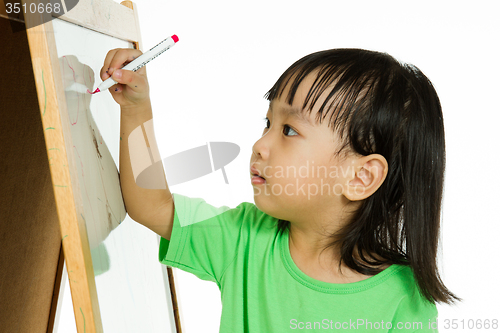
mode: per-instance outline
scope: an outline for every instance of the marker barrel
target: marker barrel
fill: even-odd
[[[126,70],[130,70],[135,72],[160,55],[172,47],[178,40],[178,36],[174,35],[169,37],[162,41],[152,48],[122,68],[122,69]],[[118,83],[110,77],[99,85],[97,89],[100,91],[106,90]]]

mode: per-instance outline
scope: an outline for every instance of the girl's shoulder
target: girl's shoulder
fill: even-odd
[[[410,266],[404,265],[393,265],[395,268],[394,273],[391,279],[389,288],[398,290],[400,295],[397,313],[401,316],[411,318],[420,317],[430,319],[437,317],[437,309],[434,302],[429,302],[423,295],[420,289]]]

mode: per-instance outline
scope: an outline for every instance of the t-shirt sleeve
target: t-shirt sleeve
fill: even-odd
[[[392,329],[390,332],[434,333],[438,333],[437,324],[438,312],[435,304],[429,302],[425,299],[423,297],[416,289],[412,295],[405,296],[399,304],[396,315],[392,322]]]
[[[244,241],[245,235],[241,232],[242,224],[255,205],[248,203],[243,203],[232,209],[226,206],[216,208],[199,198],[191,198],[173,193],[175,207],[173,228],[170,240],[160,238],[159,257],[160,262],[166,265],[178,268],[196,275],[199,279],[215,282],[220,288],[220,282],[225,270],[231,263],[235,259],[239,245]]]

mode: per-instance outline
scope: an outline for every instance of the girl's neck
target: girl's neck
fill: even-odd
[[[364,280],[372,276],[362,274],[350,268],[343,263],[339,270],[340,252],[337,248],[330,247],[322,251],[327,244],[327,238],[322,242],[316,239],[309,242],[303,237],[297,237],[297,234],[293,235],[290,228],[289,239],[289,249],[291,257],[298,268],[307,275],[317,280],[332,283],[350,283]],[[385,269],[391,265],[384,265],[376,268]],[[353,255],[357,256],[357,252]]]

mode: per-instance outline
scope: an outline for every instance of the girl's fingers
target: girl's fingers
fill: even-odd
[[[141,50],[131,49],[113,49],[108,52],[105,59],[103,67],[101,68],[100,75],[101,79],[104,80],[108,78],[113,74],[114,70],[121,68],[142,54]]]
[[[108,73],[107,75],[108,68],[109,70],[109,65],[114,56],[119,49],[113,49],[108,52],[105,58],[103,66],[101,69],[100,74],[100,76],[103,81],[109,77]]]
[[[121,69],[123,66],[132,61],[143,53],[139,50],[131,49],[119,49],[114,55],[109,64],[108,75],[112,75],[114,70]]]
[[[129,70],[118,69],[113,72],[112,76],[113,80],[114,80],[120,84],[129,86],[133,91],[140,92],[147,88],[147,83],[146,78],[141,75]],[[116,85],[110,88],[114,92],[116,88],[120,89],[125,87],[116,87],[119,85]]]

